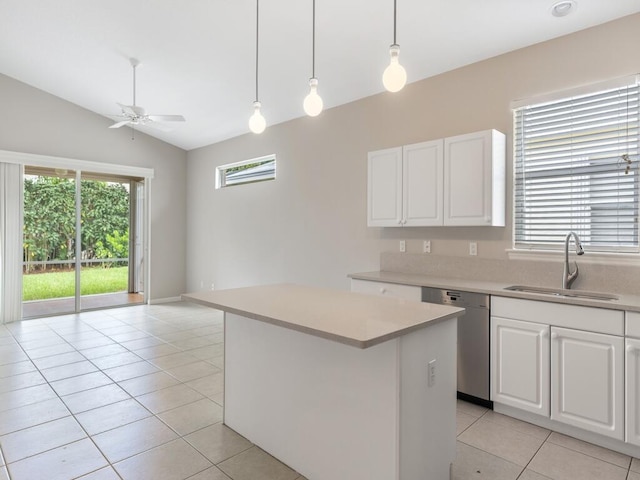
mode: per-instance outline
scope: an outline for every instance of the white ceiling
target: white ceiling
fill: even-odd
[[[130,57],[139,58],[137,102],[153,114],[183,114],[188,121],[167,132],[143,126],[142,131],[188,151],[248,132],[248,120],[255,94],[255,0],[0,0],[0,72],[102,115],[120,113],[116,102],[131,104],[132,96]],[[640,11],[640,0],[578,0],[577,11],[561,19],[549,13],[554,0],[398,0],[398,40],[409,83],[465,65]],[[381,75],[388,62],[388,49],[393,37],[393,0],[317,0],[316,74],[326,109],[383,91]],[[311,74],[311,0],[263,0],[260,4],[260,98],[268,126],[303,116],[302,104]]]

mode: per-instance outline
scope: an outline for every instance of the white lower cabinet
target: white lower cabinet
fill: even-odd
[[[625,441],[625,429],[627,441],[640,446],[640,409],[637,404],[640,397],[640,340],[625,339],[625,312],[616,310],[492,296],[492,368],[492,401],[497,404],[515,408],[545,417],[542,423],[550,420],[621,441]],[[626,403],[625,398],[625,353],[626,357]],[[640,315],[637,328],[640,333]]]
[[[492,317],[491,343],[493,347],[491,354],[492,371],[491,376],[491,392],[493,401],[545,416],[549,416],[549,326],[536,323],[508,319],[497,317]]]
[[[615,336],[556,327],[551,327],[551,419],[620,440],[624,440],[624,338]]]
[[[640,446],[640,339],[628,338],[626,340],[625,366],[626,386],[626,409],[625,413],[626,425],[626,442]]]

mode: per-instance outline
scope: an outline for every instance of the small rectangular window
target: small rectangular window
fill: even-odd
[[[257,158],[220,166],[216,170],[216,188],[221,188],[249,183],[262,182],[260,181],[272,180],[276,178],[276,156],[273,154]]]
[[[565,235],[570,231],[577,232],[583,243],[596,251],[637,252],[639,245],[638,219],[639,193],[638,156],[640,152],[640,88],[635,78],[622,85],[558,99],[529,103],[514,110],[514,151],[515,171],[514,226],[515,248],[533,249],[558,249],[563,245]]]

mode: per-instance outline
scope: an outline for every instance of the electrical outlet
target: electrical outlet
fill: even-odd
[[[213,283],[211,283],[210,289],[213,290],[214,290],[215,284]]]
[[[477,256],[477,242],[470,242],[469,245],[469,255],[472,256]]]
[[[431,244],[430,240],[424,240],[423,243],[423,253],[431,253]]]
[[[400,240],[399,245],[399,251],[403,253],[406,252],[406,241],[404,240]]]
[[[428,387],[431,387],[435,385],[436,379],[436,359],[434,359],[429,362],[428,363]]]

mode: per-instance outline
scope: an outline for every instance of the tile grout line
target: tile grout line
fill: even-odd
[[[206,456],[205,456],[189,442],[184,437],[202,429],[207,427],[203,427],[187,434],[188,435],[182,435],[172,427],[164,422],[158,415],[163,412],[156,413],[152,412],[139,402],[136,397],[119,385],[119,382],[112,378],[97,365],[91,359],[87,357],[73,344],[57,331],[44,322],[41,322],[44,327],[48,330],[64,341],[66,343],[74,350],[74,352],[79,354],[101,373],[111,380],[111,382],[126,392],[128,396],[150,414],[150,416],[146,418],[154,417],[165,425],[177,435],[177,439],[181,439],[195,450],[206,459],[208,460]],[[75,414],[71,412],[63,399],[64,395],[60,395],[56,389],[52,386],[50,381],[42,374],[42,370],[47,370],[39,368],[34,362],[34,360],[24,348],[20,341],[9,328],[7,329],[18,346],[23,352],[39,374],[41,375],[44,380],[46,385],[52,390],[58,399],[62,402],[70,416],[76,421],[85,434],[86,438],[90,439],[92,443],[101,454],[109,467],[121,478],[120,474],[116,470],[113,463],[109,461],[104,453],[98,446],[94,440],[92,435],[90,435],[86,429],[78,419]],[[207,399],[216,404],[217,402],[188,385],[185,381],[181,380],[165,370],[164,368],[156,366],[147,359],[139,357],[143,361],[157,368],[162,372],[172,377],[178,382],[177,385],[181,385],[201,395],[205,399]],[[123,345],[118,341],[109,336],[85,321],[77,319],[95,331],[108,338],[116,344],[126,349],[128,353],[132,353],[136,356],[135,351],[131,350]],[[172,344],[164,340],[156,335],[138,328],[125,321],[114,318],[115,320],[138,330],[144,333],[148,336],[155,338],[161,341],[161,344]],[[29,458],[70,444],[83,440],[81,439],[43,451],[25,458]],[[219,368],[207,361],[194,356],[195,361],[184,365],[188,365],[192,363],[204,362],[216,368]],[[142,452],[141,452],[126,458],[131,458],[135,456],[149,451],[170,442],[165,442],[164,444],[153,447]],[[111,429],[107,430],[108,431],[128,425],[140,420],[138,419],[123,425],[120,425]],[[101,386],[98,386],[72,393],[78,393],[98,388]],[[165,387],[149,392],[150,393],[163,390],[171,387]],[[197,378],[186,380],[191,381],[206,377],[209,375],[205,375],[202,377],[195,377]],[[188,351],[179,347],[175,347],[180,349],[180,352],[175,353],[184,353]],[[84,360],[77,362],[72,362],[69,364],[63,364],[58,366],[63,366],[84,361]],[[162,320],[160,320],[155,317],[151,316],[156,321],[162,321],[162,323],[167,323]],[[26,428],[30,428],[34,426],[42,425],[49,422],[42,422],[44,423],[34,425]],[[198,401],[203,400],[200,399],[193,402],[189,402],[184,405],[189,405]],[[87,472],[82,474],[82,476],[87,475],[94,472]],[[6,465],[8,475],[10,476],[8,465]],[[59,354],[55,354],[50,356],[61,355]],[[182,405],[176,408],[185,407]],[[201,328],[202,327],[196,327],[192,329]],[[122,459],[118,461],[123,461],[127,459]],[[80,376],[85,374],[75,375],[76,376]],[[100,467],[99,470],[106,467]],[[195,475],[202,472],[198,472],[193,475]],[[98,347],[89,347],[92,348],[100,348]],[[72,378],[75,376],[67,377],[68,378]],[[49,367],[53,369],[57,367]],[[214,466],[213,462],[209,461]],[[94,410],[93,408],[88,411]],[[191,330],[190,328],[185,330]],[[46,346],[41,348],[47,348]],[[101,358],[100,356],[95,358]],[[58,380],[64,380],[63,378]],[[39,401],[34,403],[40,403]],[[101,408],[100,406],[95,408]],[[131,377],[134,378],[139,378],[137,377]],[[140,375],[140,377],[145,375]],[[173,410],[170,409],[166,411]],[[104,433],[106,432],[99,432]]]

